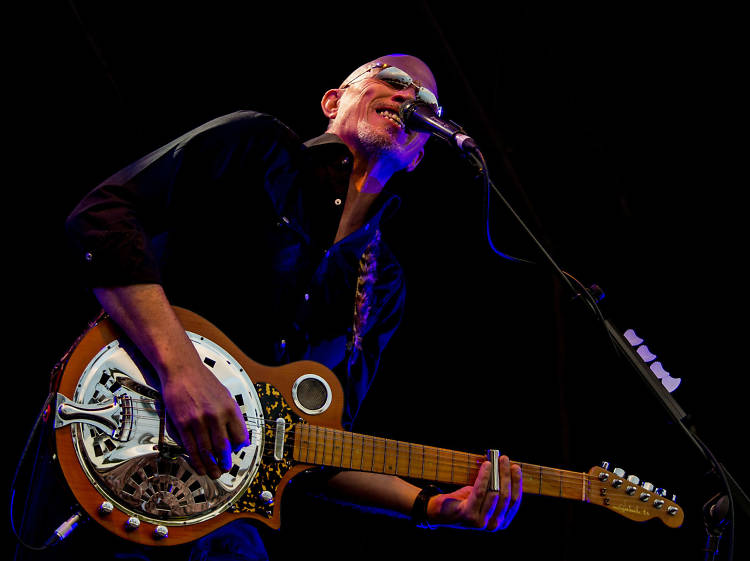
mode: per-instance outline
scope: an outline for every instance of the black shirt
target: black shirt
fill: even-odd
[[[87,195],[69,217],[66,226],[86,283],[92,287],[150,283],[162,283],[172,304],[190,308],[218,326],[254,360],[270,366],[304,358],[321,362],[336,372],[346,391],[345,425],[348,429],[374,376],[382,350],[401,321],[404,293],[401,267],[380,237],[381,223],[398,205],[398,197],[383,192],[363,227],[333,245],[347,193],[353,155],[339,138],[329,133],[305,143],[274,117],[250,111],[240,111],[214,120],[186,134],[118,172]]]

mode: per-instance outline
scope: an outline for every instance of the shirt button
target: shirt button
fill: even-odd
[[[91,252],[87,252],[84,257],[86,261],[91,262],[93,258],[93,254]]]
[[[342,204],[342,200],[341,198],[337,198],[334,200],[334,204],[337,206],[340,206]]]

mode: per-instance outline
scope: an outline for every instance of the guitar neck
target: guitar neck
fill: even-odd
[[[488,459],[484,456],[378,437],[363,435],[336,429],[302,423],[295,425],[293,460],[303,463],[398,476],[455,485],[472,485],[477,477],[481,464]],[[513,461],[522,468],[524,493],[528,493],[588,501],[589,493],[589,474],[551,468]]]

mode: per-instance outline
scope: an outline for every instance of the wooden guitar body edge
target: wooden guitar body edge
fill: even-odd
[[[109,531],[126,540],[151,546],[177,545],[195,540],[239,518],[255,519],[273,529],[279,529],[281,524],[281,498],[286,486],[293,477],[316,466],[299,462],[288,469],[278,486],[270,517],[250,512],[225,511],[198,524],[180,525],[169,521],[167,541],[154,536],[157,525],[143,520],[137,529],[130,529],[126,524],[131,515],[118,509],[105,514],[99,508],[108,498],[88,477],[82,468],[76,454],[71,424],[55,430],[55,444],[58,464],[75,498],[88,516]],[[252,360],[215,326],[200,316],[183,308],[173,307],[185,330],[202,335],[225,349],[252,375],[252,382],[269,383],[280,392],[286,403],[298,417],[308,422],[312,420],[318,425],[339,429],[343,412],[343,392],[340,382],[330,369],[314,361],[301,361],[277,367],[264,366]],[[75,393],[78,377],[74,375],[65,376],[66,372],[81,373],[100,351],[112,342],[125,336],[111,319],[106,319],[92,326],[80,339],[63,366],[57,391],[69,397]],[[312,372],[324,379],[332,389],[332,402],[326,411],[318,415],[309,415],[296,407],[292,394],[292,382],[302,374]]]

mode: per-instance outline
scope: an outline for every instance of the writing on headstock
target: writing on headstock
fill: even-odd
[[[590,492],[588,498],[590,503],[600,505],[634,521],[644,521],[657,518],[669,527],[676,528],[682,525],[684,518],[683,509],[676,504],[674,494],[670,500],[665,489],[657,488],[650,482],[642,482],[637,476],[627,475],[620,467],[610,471],[608,462],[603,462],[601,467],[593,467],[589,470]]]

